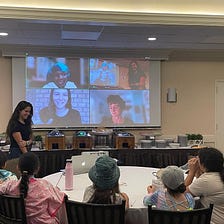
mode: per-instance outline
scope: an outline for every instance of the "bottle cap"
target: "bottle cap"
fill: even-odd
[[[72,162],[72,159],[66,159],[66,162]]]

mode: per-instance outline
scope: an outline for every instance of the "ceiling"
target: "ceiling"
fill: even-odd
[[[179,25],[160,25],[105,23],[93,22],[95,23],[85,22],[77,22],[41,20],[17,19],[0,19],[0,32],[5,31],[10,34],[6,37],[0,37],[0,50],[3,56],[24,56],[27,54],[31,55],[66,56],[80,56],[129,57],[145,58],[155,60],[157,59],[166,60],[224,60],[224,27],[220,26]],[[154,36],[158,39],[153,42],[147,40],[148,36]]]

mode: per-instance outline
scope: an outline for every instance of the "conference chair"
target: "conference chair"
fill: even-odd
[[[86,203],[68,200],[67,196],[66,198],[65,196],[65,202],[67,214],[68,224],[120,224],[124,224],[125,222],[125,201],[122,201],[122,204],[100,204]]]
[[[194,209],[193,210],[177,211],[161,210],[152,208],[151,204],[148,207],[148,224],[210,224],[211,217],[213,208],[213,204],[210,204],[210,206],[206,208]]]
[[[27,222],[25,208],[25,204],[23,195],[18,196],[4,195],[0,195],[0,223],[3,224],[26,224]]]

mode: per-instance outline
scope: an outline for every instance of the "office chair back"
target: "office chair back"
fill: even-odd
[[[176,211],[162,210],[154,209],[149,204],[148,209],[148,223],[151,224],[210,224],[211,217],[213,208],[213,204],[209,204],[211,205],[207,208],[203,208],[190,210],[182,211]]]
[[[0,196],[0,223],[3,224],[17,224],[21,223],[22,224],[26,224],[27,222],[25,208],[25,204],[23,195],[19,196],[1,195]]]
[[[68,223],[71,224],[120,224],[124,224],[125,222],[125,201],[122,201],[122,204],[100,204],[86,203],[68,200],[68,198],[65,198],[65,200],[67,215]]]

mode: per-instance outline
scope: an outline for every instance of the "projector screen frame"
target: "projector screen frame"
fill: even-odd
[[[150,61],[149,71],[150,77],[150,83],[153,83],[153,85],[150,85],[150,109],[152,109],[151,118],[152,122],[148,125],[144,125],[126,126],[110,126],[107,128],[120,129],[157,129],[161,128],[161,82],[160,67],[161,61]],[[19,101],[26,99],[26,57],[12,57],[12,92],[13,98],[12,100],[14,109]],[[95,124],[90,125],[86,125],[66,127],[67,126],[51,127],[42,127],[33,125],[33,129],[40,130],[50,130],[53,128],[57,128],[61,130],[78,130],[83,129],[87,130],[99,127],[101,125]],[[145,59],[134,58],[134,60],[143,60]],[[127,60],[132,60],[131,58]]]

